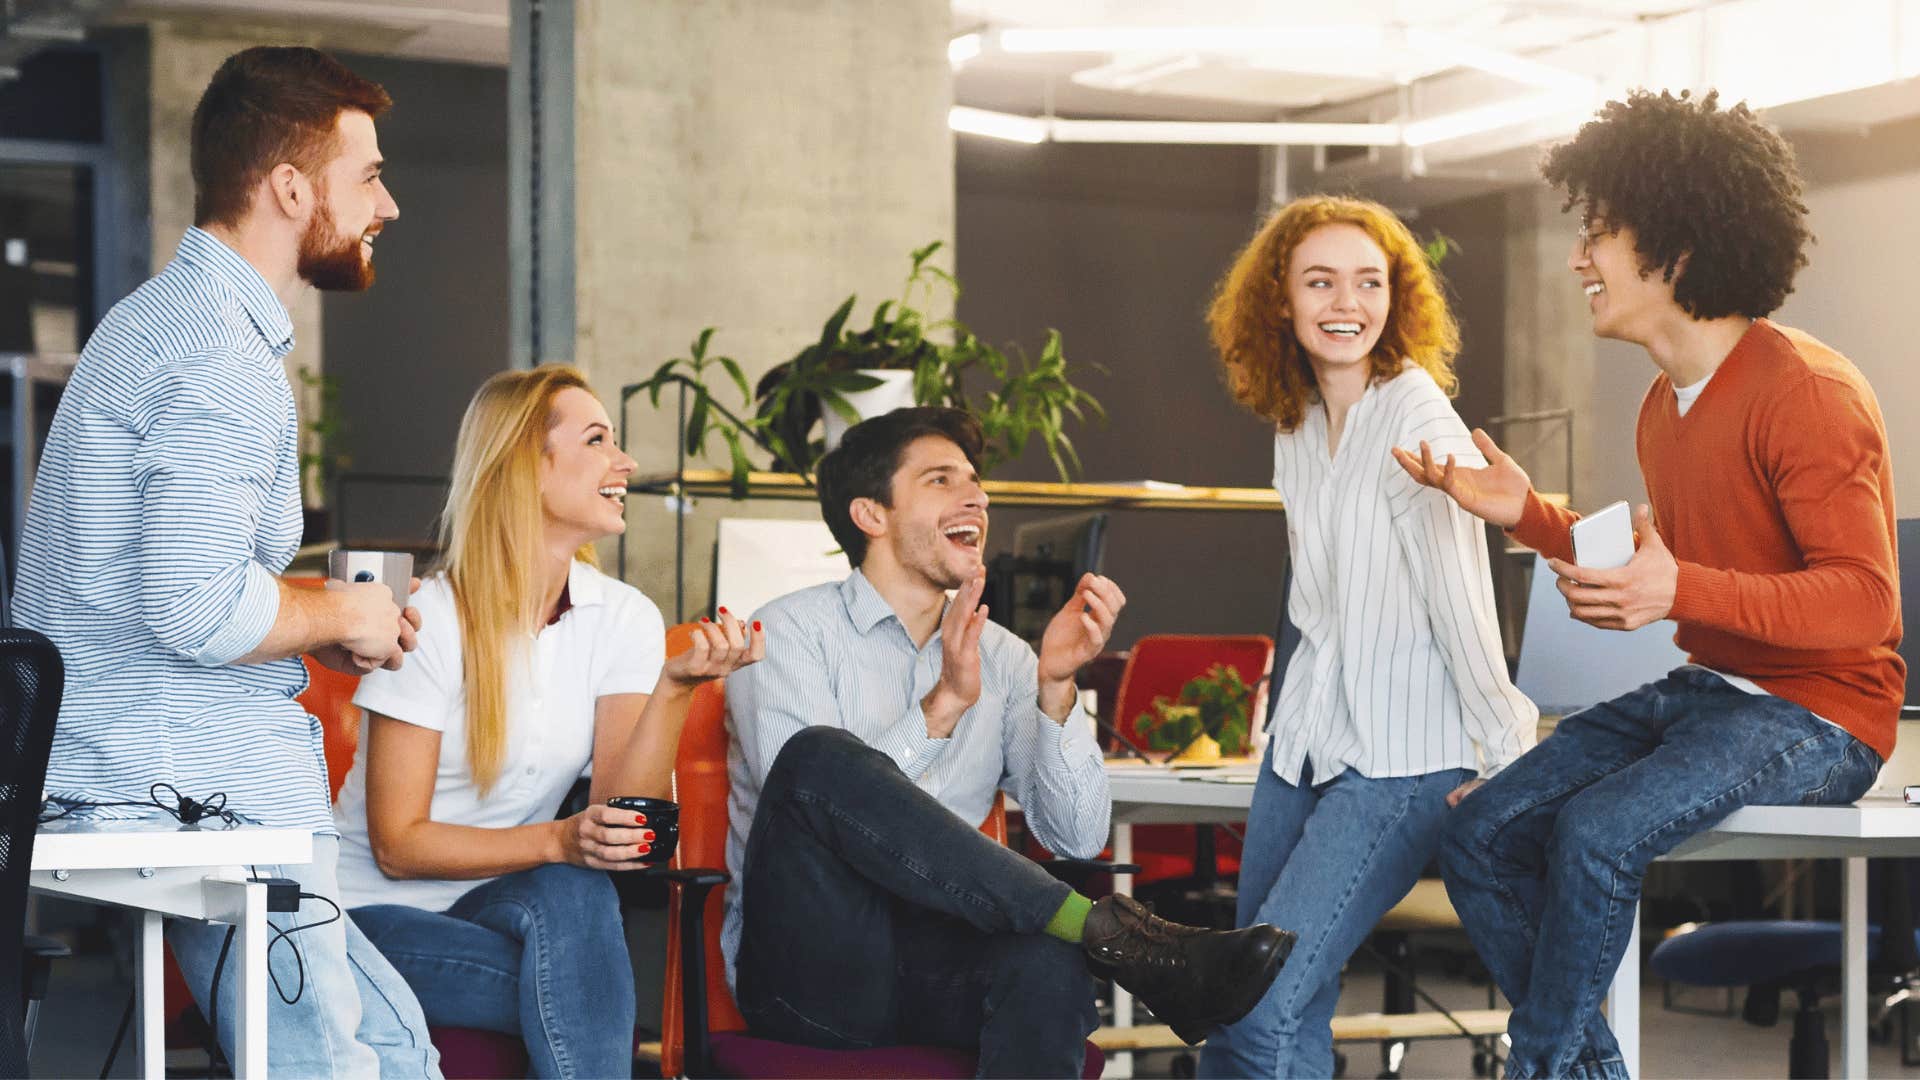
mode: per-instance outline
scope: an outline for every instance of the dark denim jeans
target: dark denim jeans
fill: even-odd
[[[397,903],[354,908],[351,917],[417,994],[429,1024],[488,1029],[522,1037],[534,1076],[540,1077],[630,1077],[636,1005],[633,977],[617,896],[607,872],[552,864],[495,878],[472,889],[443,914]]]
[[[1316,786],[1309,765],[1296,786],[1273,773],[1271,742],[1252,797],[1239,882],[1237,926],[1266,922],[1296,931],[1299,941],[1271,987],[1251,1013],[1208,1038],[1199,1063],[1201,1077],[1323,1077],[1333,1075],[1335,1061],[1331,1023],[1339,997],[1341,969],[1385,913],[1406,896],[1436,852],[1449,812],[1444,797],[1474,774],[1468,769],[1449,769],[1409,777],[1369,778],[1349,769]]]
[[[1851,735],[1784,698],[1746,694],[1705,669],[1684,667],[1641,689],[1564,718],[1553,735],[1465,799],[1453,814],[1440,860],[1448,891],[1474,944],[1513,1006],[1508,1077],[1626,1077],[1617,1043],[1598,1010],[1626,947],[1647,867],[1652,861],[1746,805],[1850,804],[1868,790],[1883,763],[1874,751]]]
[[[753,1032],[769,1038],[837,1049],[920,1043],[978,1049],[981,1076],[1070,1077],[1081,1074],[1085,1037],[1097,1025],[1092,982],[1079,948],[1041,932],[1071,891],[1029,860],[989,839],[909,781],[890,759],[841,729],[814,726],[788,740],[769,771],[750,830],[743,868],[742,937],[736,962],[737,1001]]]

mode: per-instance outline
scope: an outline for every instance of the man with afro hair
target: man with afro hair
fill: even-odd
[[[1612,103],[1544,161],[1543,174],[1583,216],[1567,265],[1587,296],[1595,334],[1644,346],[1657,371],[1640,408],[1635,443],[1651,504],[1635,512],[1636,554],[1617,570],[1576,566],[1569,528],[1579,515],[1543,501],[1515,461],[1475,431],[1489,465],[1474,470],[1394,451],[1407,471],[1548,557],[1574,619],[1623,632],[1670,617],[1690,662],[1656,682],[1565,718],[1537,748],[1459,800],[1442,852],[1442,871],[1460,918],[1513,1007],[1508,1077],[1627,1077],[1619,1047],[1598,1010],[1631,935],[1644,874],[1652,861],[1746,804],[1848,804],[1864,794],[1891,752],[1903,692],[1892,476],[1883,421],[1873,390],[1850,361],[1809,335],[1766,318],[1787,297],[1811,236],[1792,150],[1743,105],[1721,110],[1716,96],[1638,92]]]

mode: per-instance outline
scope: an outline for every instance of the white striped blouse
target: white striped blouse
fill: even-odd
[[[50,794],[90,802],[146,802],[151,784],[164,781],[196,800],[224,791],[228,808],[254,821],[332,833],[320,727],[293,699],[308,681],[299,658],[235,665],[265,637],[278,615],[277,575],[295,554],[301,530],[295,407],[280,358],[293,346],[290,316],[260,273],[211,234],[190,228],[170,265],[113,308],[90,337],[59,407],[41,460],[21,543],[15,611],[18,622],[50,636],[63,654],[68,679],[45,785]]]
[[[1274,485],[1285,501],[1293,576],[1287,611],[1302,637],[1285,670],[1270,732],[1275,773],[1295,784],[1308,762],[1316,785],[1350,768],[1371,778],[1409,776],[1467,767],[1489,777],[1533,745],[1538,712],[1508,678],[1494,609],[1485,527],[1441,492],[1417,485],[1389,454],[1394,445],[1414,450],[1426,439],[1439,460],[1452,453],[1462,467],[1485,464],[1444,393],[1424,370],[1410,364],[1394,379],[1372,385],[1350,409],[1336,452],[1328,452],[1328,421],[1324,405],[1312,406],[1298,429],[1276,435]]]
[[[907,777],[971,826],[985,821],[997,791],[1004,790],[1019,804],[1034,838],[1055,855],[1084,858],[1096,856],[1108,840],[1111,800],[1103,758],[1085,714],[1077,703],[1064,724],[1052,721],[1038,706],[1037,657],[1029,645],[998,624],[988,622],[980,638],[981,695],[946,739],[929,738],[920,704],[940,675],[943,641],[939,631],[917,648],[887,602],[857,569],[843,582],[820,585],[777,598],[755,614],[768,632],[767,658],[728,677],[726,684],[729,732],[730,824],[726,859],[734,880],[728,886],[722,941],[730,980],[741,931],[740,888],[747,835],[765,779],[785,741],[812,724],[843,728],[892,758]]]

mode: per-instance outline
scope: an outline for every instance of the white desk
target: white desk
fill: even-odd
[[[267,915],[265,886],[247,883],[249,865],[304,864],[312,861],[312,837],[308,831],[245,826],[231,829],[182,827],[172,821],[87,822],[65,819],[41,826],[34,843],[29,887],[41,893],[135,909],[143,913],[137,960],[138,1034],[142,1076],[164,1077],[162,917],[169,916],[235,925],[237,947],[224,978],[233,978],[237,997],[235,1070],[238,1077],[265,1077],[267,1058]]]
[[[1842,1077],[1866,1076],[1867,1048],[1866,987],[1867,961],[1866,858],[1920,856],[1920,808],[1909,808],[1897,799],[1870,798],[1850,807],[1749,807],[1733,813],[1724,823],[1683,843],[1666,859],[1692,861],[1750,859],[1843,858]],[[1108,765],[1113,805],[1115,860],[1125,862],[1132,858],[1132,825],[1152,823],[1218,824],[1245,821],[1254,785],[1242,782],[1258,774],[1255,764],[1234,765],[1207,773],[1151,767],[1135,762],[1115,762]],[[1632,936],[1609,997],[1609,1017],[1630,1075],[1639,1076],[1639,930],[1636,916]],[[1132,997],[1115,990],[1115,1027],[1132,1025]],[[1131,1055],[1116,1055],[1110,1075],[1130,1075]],[[1131,876],[1116,876],[1116,891],[1131,892]]]

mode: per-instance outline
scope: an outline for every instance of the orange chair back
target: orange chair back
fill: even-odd
[[[692,699],[676,758],[674,794],[681,807],[680,838],[673,864],[676,868],[725,868],[730,784],[727,770],[728,740],[723,684],[716,680],[701,686]],[[663,1076],[681,1076],[684,1062],[684,1004],[682,998],[682,945],[679,933],[681,892],[672,891],[667,922],[669,929],[663,992],[661,1070]],[[706,955],[708,1031],[713,1032],[745,1031],[747,1026],[729,991],[720,942],[726,889],[717,887],[708,894],[703,947]],[[998,796],[980,830],[1000,844],[1007,843],[1007,814],[1003,796]],[[666,639],[666,655],[673,656],[690,647],[693,623],[670,627]]]
[[[302,656],[309,678],[309,686],[296,699],[308,713],[320,720],[322,726],[324,755],[327,767],[330,799],[335,798],[356,757],[361,727],[360,710],[351,703],[359,677],[327,669],[309,656]],[[290,577],[283,579],[291,586],[305,588],[323,588],[325,579],[317,577]]]
[[[1136,642],[1120,680],[1112,724],[1132,742],[1144,750],[1144,741],[1133,728],[1139,715],[1149,712],[1156,696],[1176,697],[1185,684],[1217,662],[1236,669],[1243,680],[1255,686],[1251,724],[1256,727],[1265,720],[1265,706],[1274,658],[1274,641],[1265,635],[1201,635],[1165,634],[1145,636]]]

